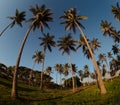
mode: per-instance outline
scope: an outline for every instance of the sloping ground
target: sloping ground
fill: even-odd
[[[85,89],[85,90],[78,93],[72,95],[68,97],[62,99],[61,101],[61,105],[67,105],[68,102],[68,105],[120,105],[120,77],[115,79],[112,82],[108,82],[105,84],[107,89],[107,94],[105,95],[100,95],[98,89],[96,89],[96,86],[92,86],[89,88]]]
[[[39,89],[40,88],[30,87],[28,86],[23,84],[19,84],[19,99],[15,101],[12,101],[10,97],[11,91],[11,81],[7,81],[9,80],[4,78],[4,79],[0,77],[0,105],[120,105],[120,77],[115,78],[113,81],[106,82],[105,85],[107,89],[107,94],[105,95],[100,95],[99,91],[96,86],[91,86],[83,90],[79,89],[79,90],[82,90],[73,94],[70,90],[46,90],[41,92]]]

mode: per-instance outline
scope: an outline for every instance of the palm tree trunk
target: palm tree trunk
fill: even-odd
[[[4,32],[10,27],[12,23],[11,23],[7,26],[6,26],[4,30],[3,29],[1,33],[0,34],[0,38]]]
[[[65,79],[65,87],[67,87],[67,76]]]
[[[32,81],[31,81],[33,73],[32,71],[33,70],[34,70],[35,65],[35,61],[32,68],[32,70],[31,69],[29,76],[30,74],[29,79],[29,86],[31,86],[31,83],[33,85]]]
[[[73,92],[75,92],[75,83],[74,74],[72,68],[72,61],[69,53],[68,56],[70,64],[71,72],[72,76],[72,80]]]
[[[107,61],[108,60],[105,60],[106,66],[107,64],[108,71],[110,74],[110,67]]]
[[[57,79],[57,71],[56,74],[56,84],[58,84]]]
[[[119,40],[120,38],[120,37],[113,32],[115,31],[110,30],[110,31],[113,35],[114,36],[118,38]]]
[[[12,90],[11,95],[12,99],[16,99],[18,96],[17,89],[18,81],[17,83],[18,78],[17,77],[18,73],[18,69],[21,57],[24,46],[27,38],[33,26],[33,24],[31,24],[28,29],[21,44],[21,45],[18,55],[15,68],[13,76]]]
[[[100,90],[101,94],[106,94],[106,89],[104,85],[100,71],[99,67],[98,66],[95,58],[90,47],[90,45],[89,45],[87,40],[84,34],[84,33],[77,23],[76,24],[77,26],[82,35],[82,36],[84,39],[89,51],[92,58],[93,59],[91,59],[93,63],[97,73],[99,82]]]
[[[46,46],[44,49],[44,57],[42,65],[41,77],[40,90],[43,90],[43,76],[44,66],[45,58],[46,50]]]
[[[33,85],[32,80],[33,72],[34,71],[30,70],[29,77],[29,86]]]
[[[105,60],[108,70],[107,72],[110,80],[112,81],[112,79],[110,73],[110,67],[107,61],[108,60]]]
[[[61,73],[60,74],[60,87],[62,84]]]
[[[96,72],[96,70],[94,70],[96,78],[96,84],[100,90],[99,82],[98,77],[98,76]]]

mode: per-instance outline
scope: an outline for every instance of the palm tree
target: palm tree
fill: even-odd
[[[104,63],[102,66],[102,76],[104,77],[106,73],[106,65]]]
[[[76,8],[71,8],[70,10],[66,11],[64,11],[64,15],[59,18],[62,18],[66,20],[61,23],[62,24],[66,24],[65,29],[66,30],[71,30],[72,29],[74,33],[76,32],[76,28],[78,28],[82,35],[82,37],[83,37],[85,42],[87,46],[92,59],[92,61],[96,69],[98,75],[99,81],[100,86],[101,94],[105,94],[106,93],[106,89],[102,80],[102,77],[98,66],[95,58],[88,42],[82,29],[83,28],[84,30],[84,26],[78,21],[80,20],[87,19],[87,17],[85,16],[77,15]]]
[[[90,53],[87,47],[83,37],[82,36],[80,36],[80,39],[78,40],[79,45],[78,45],[77,50],[78,48],[82,47],[82,49],[85,56],[89,59],[91,59],[91,56]],[[90,45],[91,49],[94,54],[94,50],[98,50],[99,47],[102,47],[100,46],[100,43],[97,38],[93,38],[91,41],[89,39],[86,40],[89,42],[89,45]],[[80,78],[83,79],[84,75]],[[98,81],[98,78],[97,78],[97,81]],[[99,63],[97,62],[97,64]],[[98,82],[97,82],[98,83]],[[99,84],[98,85],[99,85]]]
[[[101,46],[99,45],[101,44],[98,40],[97,38],[93,38],[90,43],[91,47],[91,48],[94,54],[94,50],[98,50]]]
[[[34,59],[34,64],[38,63],[38,64],[43,62],[44,54],[42,51],[37,51],[36,50],[35,55],[34,54],[32,58]]]
[[[90,76],[94,81],[96,78],[96,74],[95,73],[91,73]]]
[[[112,14],[114,14],[115,19],[119,21],[120,21],[120,7],[118,3],[118,1],[116,5],[117,6],[112,6]]]
[[[90,58],[90,54],[88,50],[87,46],[84,40],[83,36],[80,35],[80,37],[78,41],[79,46],[78,44],[77,51],[78,49],[78,48],[82,47],[82,50],[85,56],[89,59]],[[89,39],[86,40],[89,41]]]
[[[61,75],[63,72],[63,65],[61,64],[56,64],[54,68],[55,68],[55,69],[60,75],[60,86],[61,84]]]
[[[48,22],[52,22],[53,21],[53,17],[52,19],[51,16],[53,13],[52,14],[51,9],[47,9],[45,5],[42,5],[40,8],[37,4],[35,7],[31,7],[30,10],[32,13],[34,17],[29,19],[29,20],[31,23],[27,30],[26,34],[25,35],[21,44],[20,48],[16,62],[16,64],[14,72],[12,87],[11,97],[14,99],[16,99],[18,97],[17,88],[17,73],[21,57],[24,46],[28,36],[31,30],[33,29],[34,32],[36,29],[36,28],[40,28],[41,31],[43,31],[44,26],[48,28],[49,28]]]
[[[63,73],[65,76],[66,77],[65,80],[67,80],[67,76],[69,75],[69,69],[70,67],[68,63],[67,63],[63,65]],[[67,81],[65,81],[65,86],[67,86]]]
[[[100,24],[101,25],[101,29],[104,33],[102,34],[107,37],[108,36],[113,38],[115,42],[119,42],[120,38],[120,33],[119,35],[120,32],[115,30],[111,23],[107,22],[106,20],[104,21],[102,20]]]
[[[69,64],[67,63],[65,64],[64,64],[63,68],[63,72],[65,76],[68,76],[69,72],[68,69],[69,71]]]
[[[116,44],[112,46],[112,50],[114,55],[115,55],[119,54],[120,50],[119,45]]]
[[[77,73],[77,68],[76,64],[72,64],[72,70],[74,78],[75,84],[76,89],[77,87],[77,79],[76,81],[77,77],[76,79],[77,76],[75,76],[76,71]]]
[[[113,30],[112,31],[112,37],[115,43],[119,43],[120,41],[120,29],[119,31]]]
[[[55,47],[56,45],[55,41],[54,40],[54,35],[50,35],[48,32],[47,34],[43,34],[43,37],[39,37],[39,38],[42,42],[41,41],[40,46],[43,46],[44,50],[44,57],[42,67],[41,80],[41,84],[40,89],[42,90],[43,85],[42,80],[43,82],[43,73],[44,69],[45,57],[46,52],[47,48],[50,52],[52,51],[52,47]]]
[[[99,61],[104,62],[106,63],[108,70],[109,74],[110,73],[110,69],[109,65],[107,61],[106,55],[102,53],[100,53],[99,56]]]
[[[114,31],[114,26],[113,28],[112,24],[105,20],[105,21],[102,20],[100,24],[101,25],[101,29],[104,33],[102,34],[107,37],[107,36],[111,36],[111,33],[113,29]]]
[[[70,54],[71,49],[72,51],[76,51],[75,47],[76,45],[76,41],[72,39],[72,37],[69,33],[68,35],[63,37],[59,38],[58,43],[59,50],[62,50],[62,54],[67,53],[68,55],[69,60],[70,64],[70,65],[72,76],[73,89],[73,93],[75,91],[75,87],[74,74],[72,66],[72,62]]]
[[[35,56],[34,54],[32,58],[34,59],[34,64],[39,63],[37,64],[41,63],[42,65],[44,57],[44,53],[41,51],[36,51]]]
[[[91,58],[91,56],[88,48],[85,42],[83,37],[81,35],[80,38],[78,42],[79,44],[77,48],[77,49],[81,47],[82,47],[83,52],[85,56],[89,59]],[[100,43],[97,38],[94,38],[90,41],[88,38],[87,41],[88,41],[92,51],[94,53],[95,50],[98,50],[99,46],[100,48]]]
[[[81,82],[83,79],[83,70],[79,70],[78,73],[78,74],[80,77]]]
[[[113,58],[113,57],[111,52],[107,52],[107,56],[109,59]]]
[[[117,64],[117,60],[113,58],[110,62],[111,73],[112,71],[116,71]]]
[[[56,74],[56,85],[58,83],[57,78],[57,74],[59,66],[59,64],[56,64],[54,67],[55,71],[57,71]]]
[[[85,65],[83,69],[84,71],[83,77],[88,79],[88,84],[89,82],[89,76],[90,74],[88,65]]]
[[[10,27],[11,28],[15,25],[20,25],[18,26],[22,27],[22,22],[25,21],[25,16],[26,16],[24,11],[20,12],[18,10],[17,8],[16,11],[15,16],[8,16],[9,19],[13,21],[4,28],[6,29],[3,29],[3,30],[0,34],[1,37],[3,33]]]
[[[103,62],[104,60],[106,63],[106,55],[102,53],[100,53],[99,56],[99,61]]]
[[[72,69],[73,73],[76,73],[77,72],[77,68],[76,64],[72,64]]]
[[[48,66],[46,69],[46,71],[45,71],[47,75],[50,75],[52,71],[52,67]]]
[[[119,56],[118,54],[116,58],[117,62],[116,61],[117,64],[117,70],[119,70],[120,68],[120,53]]]
[[[89,73],[90,75],[89,70],[89,69],[88,65],[85,65],[84,68],[84,77],[89,77]]]

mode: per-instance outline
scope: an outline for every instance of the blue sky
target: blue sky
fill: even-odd
[[[35,6],[35,4],[41,5],[44,4],[49,8],[52,8],[53,13],[54,22],[53,22],[49,24],[51,28],[50,30],[46,29],[45,30],[46,34],[48,32],[51,34],[55,35],[56,40],[60,37],[65,35],[71,32],[74,38],[74,39],[78,39],[80,34],[78,30],[75,35],[70,31],[66,32],[64,29],[64,25],[60,24],[61,20],[59,18],[63,13],[64,10],[68,10],[69,8],[76,7],[80,14],[83,15],[88,16],[88,20],[82,21],[81,22],[86,28],[84,31],[87,37],[91,39],[94,37],[94,38],[98,38],[101,43],[101,48],[96,53],[96,59],[98,58],[98,54],[101,52],[105,53],[111,50],[111,46],[113,42],[110,38],[105,38],[102,33],[100,29],[100,21],[103,20],[107,20],[111,22],[118,29],[120,29],[120,27],[119,22],[116,22],[111,12],[111,5],[116,5],[116,3],[120,0],[58,0],[9,0],[0,0],[0,31],[6,27],[11,21],[5,17],[10,16],[14,16],[14,15],[16,8],[20,11],[26,11],[27,19],[31,18],[32,16],[30,12],[29,11],[30,6]],[[2,37],[0,37],[0,62],[6,64],[7,66],[11,66],[15,65],[16,60],[21,42],[30,23],[25,23],[23,27],[23,28],[16,26],[11,29],[9,29],[4,33]],[[32,30],[29,36],[25,45],[20,64],[21,66],[25,66],[31,68],[32,68],[33,64],[33,60],[32,57],[36,50],[43,50],[43,48],[39,46],[40,42],[41,41],[37,38],[42,35],[41,34],[40,29],[33,33]],[[45,67],[50,66],[54,67],[53,66],[58,63],[69,63],[68,58],[66,54],[62,55],[60,51],[58,51],[58,48],[53,48],[52,54],[47,51],[45,63]],[[79,49],[76,53],[72,52],[71,54],[72,62],[78,66],[78,70],[83,69],[83,67],[86,63],[89,66],[91,71],[93,71],[93,66],[91,62],[91,61],[84,57],[84,56],[81,49]],[[34,69],[40,70],[41,69],[41,65],[36,65]]]

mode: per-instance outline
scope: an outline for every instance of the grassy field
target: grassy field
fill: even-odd
[[[6,79],[0,78],[0,105],[120,105],[120,76],[112,81],[106,82],[105,85],[107,89],[107,94],[103,95],[100,94],[99,91],[96,86],[90,86],[85,89],[80,91],[73,94],[71,91],[72,90],[46,90],[41,92],[39,89],[40,88],[30,87],[24,84],[19,84],[19,99],[15,101],[11,100],[10,96],[11,92],[11,82]]]

